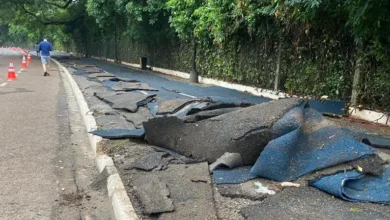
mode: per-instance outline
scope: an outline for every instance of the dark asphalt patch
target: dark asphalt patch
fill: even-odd
[[[146,83],[128,82],[124,82],[120,81],[110,88],[115,91],[132,91],[136,90],[151,91],[159,91],[156,89],[151,87]]]
[[[141,177],[134,181],[134,189],[136,193],[137,197],[142,205],[143,213],[146,214],[156,214],[164,212],[169,212],[174,210],[174,206],[171,199],[169,198],[170,194],[169,190],[166,183],[162,182],[158,176],[152,175],[148,175]]]
[[[153,118],[154,118],[148,109],[143,107],[139,107],[136,113],[133,113],[125,111],[121,111],[120,114],[121,115],[128,121],[132,123],[135,127],[136,128],[143,128],[143,123]]]
[[[146,74],[142,71],[131,69],[125,66],[109,63],[87,58],[82,58],[80,61],[84,63],[93,64],[104,70],[113,74],[119,78],[136,79],[141,82],[148,83],[152,87],[158,89],[157,96],[165,100],[170,100],[180,98],[187,98],[175,92],[181,92],[200,98],[205,98],[209,97],[216,101],[230,102],[234,102],[238,103],[245,102],[257,104],[269,101],[271,99],[256,96],[236,91],[236,90],[213,86],[207,87],[171,80],[160,74],[149,72]],[[167,88],[170,90],[176,90],[173,92],[164,90],[163,88]]]
[[[0,95],[4,95],[16,93],[22,93],[33,92],[33,91],[25,89],[26,88],[18,88],[0,87]]]
[[[183,121],[187,123],[192,123],[207,119],[211,118],[224,114],[238,110],[242,109],[241,107],[238,107],[234,108],[225,108],[212,110],[202,111],[194,114],[188,115],[182,118]]]
[[[99,98],[103,100],[111,105],[113,109],[124,110],[131,112],[137,112],[138,108],[138,107],[148,105],[146,104],[150,102],[154,99],[152,98],[156,95],[151,94],[147,95],[141,93],[135,92],[118,93],[112,92],[106,92],[102,93],[95,93],[94,95]]]
[[[89,133],[108,139],[116,139],[135,138],[141,139],[143,138],[145,133],[143,129],[135,129],[131,130],[127,129],[109,129],[105,130],[97,130],[89,132]]]
[[[160,169],[158,170],[165,169],[169,162],[166,158],[165,160],[164,157],[169,156],[169,153],[165,152],[157,152],[150,154],[139,159],[134,162],[133,167],[139,169],[147,171],[150,171],[156,168]]]
[[[158,110],[156,114],[161,115],[168,114],[172,114],[178,111],[187,105],[191,103],[203,101],[200,99],[175,99],[173,100],[164,100],[160,102],[158,102]]]
[[[307,220],[318,219],[328,219],[341,220],[352,219],[356,220],[379,219],[390,219],[390,210],[388,206],[370,204],[366,203],[356,203],[346,202],[333,197],[314,188],[310,187],[302,187],[294,188],[287,188],[273,196],[269,196],[259,204],[249,206],[242,209],[241,213],[247,220],[270,219],[286,220],[297,219],[303,219]]]
[[[113,114],[115,115],[103,115],[96,117],[95,116],[97,125],[103,129],[135,129],[135,127],[132,123],[127,121],[125,118],[120,116],[121,115],[117,115]]]
[[[90,78],[106,77],[115,77],[115,75],[108,73],[91,73],[93,74],[88,74],[87,77]],[[85,71],[84,69],[83,71]],[[88,73],[87,71],[86,73]]]
[[[250,171],[251,167],[249,166],[243,166],[245,167],[241,167],[233,169],[226,169],[228,168],[214,170],[213,172],[214,182],[217,184],[237,184],[245,182],[252,179],[256,178],[256,175],[252,174]]]

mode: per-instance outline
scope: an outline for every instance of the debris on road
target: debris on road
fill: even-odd
[[[214,162],[215,163],[210,164],[209,169],[211,173],[216,169],[222,167],[227,167],[231,169],[243,166],[241,155],[238,153],[231,153],[227,152],[224,154]]]
[[[266,187],[261,184],[263,183],[258,182],[254,182],[254,185],[258,187],[254,190],[258,193],[273,195],[275,194],[275,191],[271,190]]]
[[[147,83],[129,82],[124,82],[120,81],[113,86],[112,85],[112,90],[117,91],[132,91],[136,90],[151,91],[158,91],[157,89],[150,87]]]
[[[191,156],[199,160],[206,160],[210,163],[214,162],[226,152],[239,153],[242,157],[244,165],[250,165],[255,162],[263,149],[271,139],[271,127],[274,122],[284,115],[287,111],[301,102],[299,99],[286,99],[278,101],[273,101],[249,107],[204,120],[197,123],[185,123],[176,117],[169,117],[155,118],[144,123],[144,127],[146,135],[146,139],[150,144],[167,148],[175,151],[187,156]]]
[[[139,169],[147,171],[150,171],[156,168],[159,168],[159,170],[164,169],[165,169],[169,162],[167,159],[163,158],[169,155],[167,152],[156,152],[154,153],[153,153],[135,161],[133,165],[133,167]]]
[[[326,192],[347,201],[371,202],[388,204],[390,201],[389,186],[384,184],[389,180],[390,172],[373,147],[384,149],[390,147],[390,139],[338,127],[320,113],[341,116],[345,102],[328,100],[313,100],[305,101],[296,98],[277,100],[254,105],[241,100],[217,97],[179,98],[182,93],[174,89],[167,89],[154,83],[149,84],[133,76],[126,78],[112,74],[102,77],[104,73],[90,74],[76,65],[77,78],[95,78],[85,90],[92,105],[97,121],[101,128],[90,133],[109,139],[122,139],[126,138],[145,140],[151,145],[139,144],[123,147],[116,146],[106,150],[116,154],[114,161],[127,183],[126,188],[134,201],[139,204],[140,215],[145,215],[145,219],[158,213],[159,219],[217,219],[218,210],[215,210],[216,194],[225,198],[245,200],[237,207],[249,206],[241,210],[241,214],[249,219],[270,216],[282,219],[293,216],[307,216],[285,211],[290,214],[279,213],[281,208],[288,204],[292,207],[306,211],[303,205],[290,203],[290,200],[310,204],[319,196],[315,203],[316,207],[324,207],[341,212],[337,205],[350,208],[340,200],[332,199],[321,191]],[[307,213],[310,218],[332,217],[332,213],[326,210],[322,213]],[[305,197],[299,201],[288,197],[297,193]],[[344,212],[344,216],[357,217]],[[276,208],[266,206],[276,204]],[[210,180],[210,172],[214,180]]]
[[[176,99],[172,100],[164,100],[158,103],[158,109],[157,114],[160,115],[173,114],[177,112],[184,107],[192,103],[197,102],[210,102],[210,100],[194,99]]]
[[[282,190],[282,189],[277,182],[272,181],[264,179],[254,179],[241,184],[223,184],[217,185],[217,189],[219,193],[223,196],[231,198],[240,198],[247,199],[255,201],[259,201],[263,200],[269,196],[270,194],[266,193],[258,192],[256,190],[258,184],[261,183],[264,188],[265,185],[268,190],[271,190],[276,193]]]
[[[134,188],[142,206],[144,214],[156,214],[160,213],[173,211],[175,208],[172,201],[169,197],[170,197],[170,193],[166,183],[162,182],[158,176],[150,175],[146,175],[134,181]]]
[[[107,92],[103,93],[95,93],[95,96],[103,100],[111,105],[113,109],[121,110],[125,110],[133,113],[137,111],[140,106],[144,106],[148,103],[152,101],[153,101],[153,97],[157,95],[153,94],[148,94],[148,95],[140,93],[134,92],[121,93],[113,92]]]
[[[302,185],[298,183],[288,182],[283,182],[282,181],[281,186],[286,187],[299,187]]]
[[[143,138],[145,133],[143,129],[105,129],[103,130],[97,130],[89,132],[90,133],[104,138],[111,139],[115,139],[134,138]]]

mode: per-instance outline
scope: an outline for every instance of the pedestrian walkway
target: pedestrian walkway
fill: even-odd
[[[0,219],[81,219],[80,208],[70,210],[69,207],[75,207],[83,197],[78,195],[79,187],[76,180],[74,154],[79,153],[85,154],[85,152],[74,152],[71,141],[70,122],[65,91],[58,68],[52,64],[49,77],[44,77],[40,61],[35,57],[26,70],[20,71],[22,58],[21,54],[9,53],[0,58],[0,199]],[[8,66],[10,59],[14,60],[15,71],[18,79],[14,81],[7,81]],[[88,165],[91,171],[95,169],[92,159],[92,164]],[[84,176],[88,177],[88,182],[92,179],[85,170]]]

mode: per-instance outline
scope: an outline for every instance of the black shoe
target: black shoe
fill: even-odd
[[[44,76],[50,76],[50,74],[46,72],[44,72]]]

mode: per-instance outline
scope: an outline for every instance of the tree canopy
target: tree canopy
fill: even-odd
[[[203,47],[197,53],[203,53],[198,61],[204,74],[226,77],[234,81],[253,82],[260,85],[267,85],[274,79],[266,75],[270,71],[275,72],[275,67],[265,67],[282,62],[282,87],[286,90],[298,93],[310,93],[318,95],[325,93],[335,98],[344,98],[350,95],[352,81],[351,76],[356,70],[355,66],[362,66],[365,73],[364,79],[366,83],[380,84],[380,88],[388,86],[383,79],[389,76],[390,44],[390,1],[386,0],[212,0],[11,0],[0,0],[0,43],[36,42],[47,34],[58,46],[77,42],[77,47],[87,51],[88,43],[99,41],[119,41],[126,39],[131,43],[147,44],[146,48],[153,48],[155,54],[159,47],[167,48],[173,42],[180,45],[199,41]],[[256,46],[256,62],[261,62],[262,74],[244,64],[237,64],[238,53],[245,48],[252,49]],[[377,94],[379,90],[375,90],[370,96],[361,95],[362,99],[375,99],[383,103],[384,97]],[[371,80],[368,74],[377,75],[383,80]],[[326,75],[328,83],[315,83]],[[367,93],[369,86],[365,85],[360,88]],[[361,58],[362,65],[356,63],[357,57]]]

